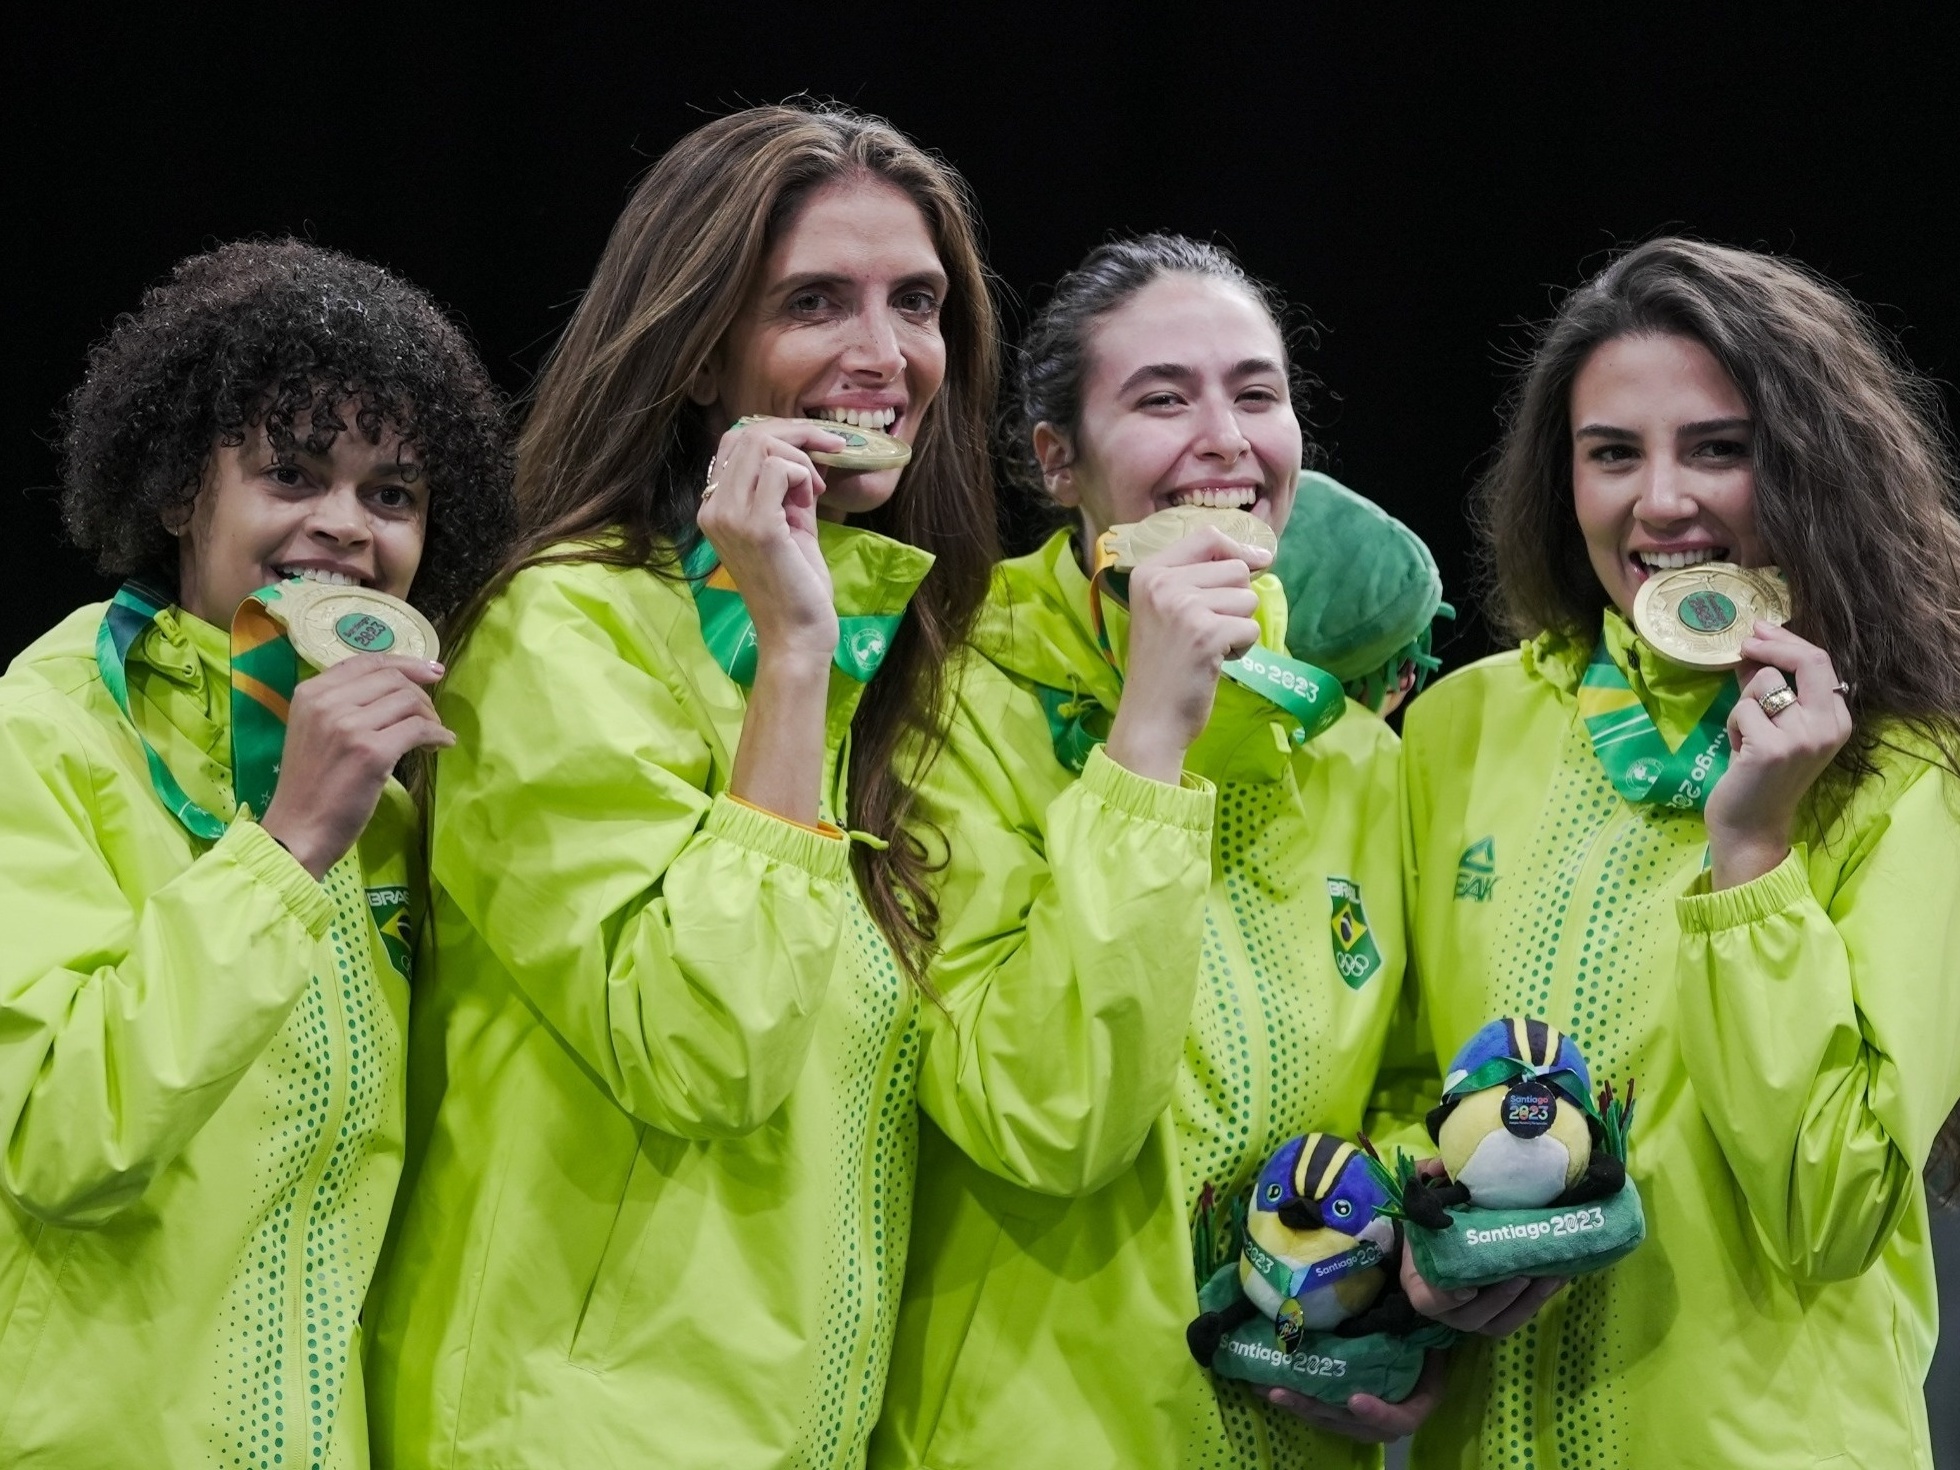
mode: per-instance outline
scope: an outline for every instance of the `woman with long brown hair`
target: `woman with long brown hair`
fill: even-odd
[[[381,1461],[412,1465],[680,1463],[842,1465],[858,1461],[880,1401],[908,1229],[916,1130],[917,977],[934,922],[923,845],[906,832],[913,774],[940,739],[939,678],[985,594],[995,532],[985,446],[996,372],[996,327],[969,203],[957,175],[883,123],[842,110],[765,106],[711,122],[681,141],[642,179],[541,382],[519,452],[520,543],[455,654],[440,706],[460,737],[432,783],[433,948],[417,1021],[408,1188],[373,1318],[376,1440]],[[847,446],[826,424],[883,430],[912,448],[905,469],[842,469],[822,462]]]
[[[1631,250],[1567,299],[1538,342],[1480,496],[1500,619],[1524,644],[1442,681],[1412,706],[1404,727],[1415,955],[1431,1044],[1444,1057],[1493,1016],[1538,1015],[1578,1040],[1596,1075],[1637,1078],[1640,1102],[1629,1167],[1647,1206],[1650,1238],[1621,1264],[1574,1282],[1516,1337],[1459,1348],[1444,1406],[1419,1435],[1416,1463],[1436,1466],[1931,1465],[1921,1387],[1933,1348],[1935,1297],[1924,1178],[1960,1088],[1960,538],[1949,440],[1933,390],[1845,295],[1795,264],[1756,253],[1662,238]],[[1739,670],[1691,666],[1692,647],[1632,620],[1638,593],[1655,576],[1711,562],[1782,569],[1793,614],[1787,626],[1749,621],[1733,599],[1705,599],[1693,627],[1736,621]]]

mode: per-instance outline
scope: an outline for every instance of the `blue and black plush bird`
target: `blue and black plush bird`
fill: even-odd
[[[1230,1307],[1202,1315],[1188,1328],[1187,1341],[1199,1363],[1209,1365],[1222,1339],[1240,1325],[1262,1315],[1274,1323],[1281,1345],[1291,1353],[1307,1331],[1331,1331],[1347,1337],[1388,1330],[1408,1331],[1417,1325],[1398,1292],[1383,1311],[1384,1292],[1397,1242],[1394,1221],[1382,1211],[1391,1198],[1368,1155],[1356,1145],[1320,1132],[1287,1140],[1267,1161],[1255,1186],[1247,1213],[1239,1267],[1242,1297]]]
[[[1509,1017],[1484,1025],[1457,1054],[1445,1079],[1443,1102],[1428,1114],[1427,1125],[1448,1175],[1448,1182],[1410,1190],[1404,1203],[1412,1220],[1434,1230],[1448,1227],[1446,1208],[1469,1204],[1495,1209],[1559,1207],[1603,1198],[1618,1191],[1625,1182],[1625,1163],[1601,1146],[1602,1122],[1585,1060],[1574,1041],[1538,1018]]]

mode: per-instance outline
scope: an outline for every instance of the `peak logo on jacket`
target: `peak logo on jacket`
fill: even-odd
[[[1348,878],[1329,876],[1327,882],[1330,901],[1334,958],[1337,969],[1349,988],[1359,990],[1382,966],[1382,957],[1371,932],[1359,884]]]
[[[1454,895],[1457,900],[1469,899],[1479,903],[1490,901],[1497,880],[1494,838],[1487,836],[1468,847],[1459,859]]]

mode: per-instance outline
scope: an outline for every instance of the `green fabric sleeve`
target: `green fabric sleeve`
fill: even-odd
[[[1952,982],[1953,916],[1960,911],[1960,830],[1946,780],[1927,770],[1873,818],[1815,848],[1798,845],[1778,868],[1750,883],[1711,894],[1705,872],[1676,903],[1682,932],[1678,968],[1682,1054],[1700,1104],[1767,1247],[1797,1278],[1823,1282],[1856,1276],[1874,1264],[1918,1190],[1927,1155],[1960,1087],[1960,1064],[1951,1039],[1960,1034],[1960,987]]]
[[[921,789],[923,815],[954,840],[940,887],[941,949],[930,978],[944,1005],[921,1007],[927,1041],[920,1079],[920,1106],[978,1165],[1024,1188],[1061,1196],[1091,1193],[1127,1167],[1171,1097],[1198,980],[1215,795],[1210,784],[1189,776],[1177,787],[1139,777],[1095,749],[1078,780],[1070,780],[1057,762],[1037,699],[976,659],[946,747]]]
[[[690,717],[667,629],[645,623],[646,609],[600,569],[545,567],[521,574],[485,616],[452,668],[438,704],[460,741],[439,758],[432,822],[432,875],[544,1020],[627,1113],[662,1131],[691,1139],[741,1135],[763,1124],[790,1093],[806,1056],[841,938],[846,845],[707,792],[717,779],[701,716]],[[669,599],[691,618],[683,588],[634,595]]]
[[[0,936],[0,1192],[29,1215],[69,1229],[101,1226],[134,1203],[207,1122],[280,1028],[313,974],[317,945],[332,917],[325,891],[255,823],[237,822],[216,844],[148,893],[124,891],[147,871],[168,872],[181,857],[138,850],[130,806],[155,800],[140,778],[91,763],[84,733],[13,707],[0,711],[0,789],[8,793],[0,837]]]

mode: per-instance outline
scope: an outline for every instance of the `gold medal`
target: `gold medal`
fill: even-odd
[[[911,459],[912,447],[905,442],[878,430],[823,420],[792,420],[791,422],[810,424],[845,439],[847,448],[840,451],[809,449],[805,451],[814,463],[850,471],[878,471],[902,468]]]
[[[439,640],[433,627],[422,614],[398,599],[369,588],[295,580],[281,584],[281,595],[266,602],[266,611],[285,626],[296,653],[313,668],[323,671],[358,653],[382,653],[433,661],[439,654]]]
[[[1245,510],[1194,506],[1174,506],[1152,514],[1140,522],[1111,527],[1098,538],[1095,562],[1096,570],[1130,571],[1142,560],[1170,546],[1204,526],[1214,526],[1242,545],[1276,552],[1277,539],[1268,524]]]
[[[1780,625],[1788,621],[1792,612],[1788,586],[1780,570],[1774,567],[1745,568],[1722,562],[1706,562],[1650,576],[1638,590],[1632,611],[1635,628],[1656,650],[1680,664],[1711,669],[1733,669],[1741,663],[1740,649],[1758,621]]]

